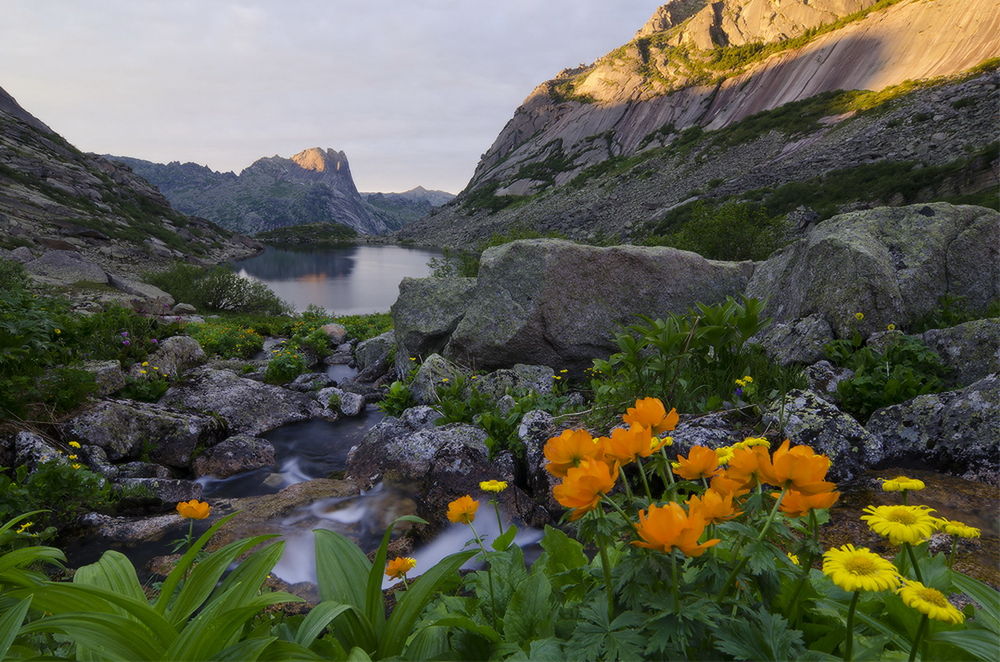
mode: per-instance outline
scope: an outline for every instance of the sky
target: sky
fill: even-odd
[[[238,172],[262,156],[289,156],[311,146],[346,151],[357,187],[363,191],[402,191],[416,186],[458,192],[468,182],[480,157],[533,88],[562,69],[591,61],[629,40],[663,0],[243,0],[0,0],[0,85],[26,109],[83,151],[129,156],[158,162],[187,161]]]

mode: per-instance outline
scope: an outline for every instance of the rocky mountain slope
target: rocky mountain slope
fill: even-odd
[[[450,208],[403,230],[402,237],[433,243],[448,243],[447,227],[456,230],[455,244],[514,226],[555,230],[581,238],[592,232],[629,236],[627,225],[640,226],[710,182],[721,178],[727,194],[759,188],[760,174],[777,166],[787,171],[782,183],[886,159],[916,159],[923,165],[938,165],[993,141],[989,96],[976,91],[996,85],[990,60],[1000,55],[1000,8],[991,0],[773,0],[675,0],[661,7],[631,42],[585,67],[565,70],[533,91],[483,156],[468,187]],[[625,173],[641,161],[643,177],[658,184],[650,194],[637,199]],[[636,200],[645,208],[617,214],[617,222],[609,222],[605,208],[615,197]],[[959,89],[956,77],[977,67],[983,76]],[[952,106],[954,93],[986,100],[986,109],[971,101]],[[861,139],[843,148],[861,135],[876,136],[880,151]],[[914,80],[937,83],[938,92],[929,92]],[[908,118],[930,112],[928,119],[909,123]],[[858,93],[834,95],[842,89]]]
[[[362,194],[369,204],[399,220],[401,225],[420,219],[427,215],[435,208],[445,204],[454,199],[455,195],[444,191],[424,189],[421,185],[407,191],[399,193],[391,193],[371,192]]]
[[[386,193],[387,199],[366,200],[366,196],[384,194],[359,194],[353,180],[345,152],[329,149],[309,148],[287,159],[277,156],[261,158],[238,174],[217,172],[199,164],[174,162],[162,164],[121,156],[108,157],[124,163],[159,189],[178,210],[208,218],[231,230],[249,233],[261,232],[292,225],[332,222],[350,227],[362,234],[383,234],[398,229],[406,222],[426,214],[431,205],[421,203],[428,196]]]
[[[29,262],[47,251],[54,251],[64,258],[100,265],[93,273],[134,274],[177,259],[199,259],[206,262],[217,262],[251,254],[259,248],[256,242],[232,234],[203,219],[189,217],[175,211],[157,190],[126,168],[98,156],[81,152],[20,106],[10,95],[0,88],[0,249],[16,250],[21,261]]]

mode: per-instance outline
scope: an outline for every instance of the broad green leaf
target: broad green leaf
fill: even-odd
[[[309,613],[301,623],[295,636],[295,642],[304,647],[308,648],[324,629],[340,614],[348,610],[350,606],[329,601],[324,601],[312,608]]]
[[[465,616],[451,616],[435,620],[427,625],[428,628],[437,627],[457,627],[473,633],[484,638],[493,643],[498,643],[501,639],[500,635],[490,626],[477,623],[471,619]]]
[[[5,659],[8,650],[18,634],[22,624],[30,606],[32,599],[30,595],[19,602],[0,617],[0,660]]]
[[[518,584],[506,609],[503,622],[505,638],[509,641],[515,641],[523,644],[534,639],[552,635],[551,614],[553,608],[550,604],[551,586],[545,574],[541,572],[534,572]]]
[[[356,647],[351,649],[348,656],[344,662],[372,662],[372,660],[365,650]]]
[[[540,543],[546,554],[546,562],[547,570],[550,575],[567,570],[582,568],[588,564],[588,560],[583,550],[583,545],[559,529],[546,525],[543,537]]]
[[[314,530],[318,587],[322,599],[346,604],[356,607],[362,615],[366,613],[365,606],[365,591],[366,585],[363,581],[369,574],[373,566],[356,544],[337,532],[324,529]]]
[[[6,573],[11,570],[28,566],[37,563],[54,563],[64,561],[65,557],[61,550],[53,547],[39,546],[32,546],[13,550],[0,556],[0,578],[7,582]]]
[[[931,642],[943,642],[953,645],[985,662],[996,662],[1000,648],[1000,638],[997,634],[984,629],[967,629],[963,630],[940,631],[928,636],[927,640]]]
[[[22,634],[41,632],[59,633],[67,636],[77,644],[98,655],[100,659],[109,662],[133,662],[137,660],[152,660],[159,659],[163,649],[153,643],[147,633],[140,632],[143,628],[127,617],[116,614],[98,613],[82,613],[76,612],[47,617],[22,627]]]
[[[284,541],[265,546],[254,552],[251,556],[240,562],[236,569],[227,575],[225,579],[209,598],[209,602],[213,602],[222,595],[228,593],[228,599],[235,607],[243,601],[256,596],[267,577],[280,558],[284,549]],[[238,585],[242,586],[241,590],[233,591],[229,590]]]
[[[426,626],[421,628],[409,638],[404,652],[401,658],[407,660],[438,660],[455,656],[459,652],[453,650],[454,645],[449,635],[449,629],[445,627]],[[460,658],[470,656],[458,654]]]
[[[83,566],[78,569],[73,578],[73,583],[81,585],[88,585],[106,589],[137,601],[146,602],[147,598],[139,582],[133,565],[127,557],[119,552],[112,550],[107,550],[96,563]]]
[[[967,595],[975,601],[978,606],[975,617],[976,622],[1000,635],[1000,593],[984,583],[961,573],[955,572],[952,576],[952,582],[953,586]]]
[[[205,533],[200,536],[182,556],[175,567],[169,574],[161,587],[161,592],[154,605],[160,613],[164,613],[173,597],[175,589],[182,579],[186,577],[198,554],[216,532],[238,513],[232,513],[221,518],[210,527]]]
[[[400,654],[408,636],[421,612],[443,581],[457,574],[459,568],[477,553],[476,551],[465,551],[445,557],[432,568],[420,576],[402,596],[387,623],[378,647],[378,657],[388,657]]]
[[[347,650],[356,646],[362,647],[366,650],[374,650],[377,646],[379,640],[371,624],[365,617],[363,611],[352,605],[348,605],[334,601],[328,601],[333,604],[342,605],[348,608],[336,616],[331,622],[330,629],[340,644]]]
[[[381,633],[385,620],[385,614],[382,589],[382,579],[386,565],[387,555],[387,549],[391,536],[392,531],[399,522],[409,522],[427,524],[427,521],[416,516],[406,515],[396,519],[386,528],[370,569],[368,575],[365,593],[365,615],[377,633]]]
[[[224,649],[212,658],[212,662],[255,662],[261,655],[265,649],[278,639],[275,637],[246,639]]]
[[[511,525],[504,533],[493,541],[492,546],[495,551],[504,551],[512,544],[518,532],[517,526]]]

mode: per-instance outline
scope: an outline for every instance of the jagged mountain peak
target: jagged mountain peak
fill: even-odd
[[[347,165],[347,161],[346,154],[342,151],[337,151],[331,148],[324,150],[319,147],[313,147],[304,150],[292,156],[290,159],[303,169],[319,172],[323,172],[329,169],[338,171]]]

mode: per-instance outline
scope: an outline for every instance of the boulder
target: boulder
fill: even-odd
[[[955,386],[967,386],[1000,369],[1000,318],[989,318],[964,323],[950,328],[929,330],[919,336],[920,340],[939,355],[950,371],[948,381]]]
[[[40,257],[24,264],[27,272],[43,282],[58,285],[70,285],[80,282],[104,284],[108,282],[108,275],[100,266],[83,258],[79,253],[69,250],[48,250]]]
[[[678,424],[675,429],[668,434],[674,440],[668,454],[676,454],[687,455],[693,446],[702,446],[714,449],[741,441],[748,435],[744,434],[738,419],[738,413],[713,412],[708,414],[691,417],[685,416]]]
[[[181,412],[163,405],[125,400],[104,400],[59,426],[65,438],[79,439],[82,443],[101,447],[112,462],[139,458],[178,468],[188,467],[196,448],[210,446],[218,440],[222,427],[215,418],[205,415]]]
[[[171,478],[171,471],[165,466],[153,463],[138,461],[134,461],[121,464],[116,466],[115,478],[119,480],[130,478]]]
[[[825,357],[823,349],[825,344],[833,340],[833,332],[829,323],[818,315],[811,315],[805,318],[784,322],[778,322],[763,330],[753,337],[747,342],[761,345],[770,357],[782,365],[788,365],[794,363],[811,364]]]
[[[435,427],[435,421],[441,417],[441,413],[432,407],[424,405],[420,405],[404,410],[400,416],[403,425],[412,430],[431,429]]]
[[[187,303],[181,302],[174,305],[170,311],[172,315],[194,315],[197,311],[196,307]]]
[[[90,373],[94,376],[95,383],[97,387],[97,395],[103,397],[111,394],[123,388],[126,384],[125,375],[121,368],[119,361],[115,360],[109,360],[107,361],[87,361],[82,364],[83,369]]]
[[[533,410],[524,414],[519,425],[517,434],[525,449],[525,462],[527,470],[527,486],[536,499],[551,510],[557,511],[560,507],[552,495],[552,488],[561,481],[545,470],[546,461],[543,451],[548,439],[559,434],[561,430],[555,423],[551,414],[542,410]]]
[[[1000,375],[994,373],[960,390],[918,396],[912,400],[875,411],[868,421],[867,430],[882,442],[887,459],[912,461],[918,459],[932,463],[937,469],[958,472],[967,471],[975,474],[996,473],[1000,447]]]
[[[173,377],[177,377],[198,366],[203,364],[207,361],[207,357],[197,340],[188,336],[173,336],[158,342],[158,349],[147,358],[151,366],[157,366],[161,371]]]
[[[870,433],[853,418],[842,412],[813,391],[796,389],[766,406],[762,417],[765,424],[777,427],[795,445],[808,445],[816,452],[827,456],[832,460],[827,480],[841,482],[851,480],[879,463],[884,456],[882,439]]]
[[[161,403],[168,406],[214,413],[225,421],[231,433],[241,433],[255,436],[288,423],[305,420],[321,414],[321,409],[314,399],[308,395],[240,377],[231,372],[203,367],[189,373],[183,383],[172,386],[161,399]]]
[[[296,377],[292,382],[287,385],[288,389],[304,393],[318,391],[328,386],[332,381],[328,375],[324,373],[305,373]]]
[[[1000,261],[997,238],[1000,234],[1000,213],[986,208],[934,203],[899,207],[886,207],[845,213],[816,224],[805,236],[758,265],[746,290],[748,296],[766,300],[764,313],[778,321],[793,320],[816,314],[829,322],[839,336],[847,336],[857,327],[865,336],[892,323],[904,327],[937,307],[939,299],[945,295],[965,297],[971,307],[983,307],[1000,295]],[[853,318],[858,311],[866,315],[860,323]]]
[[[107,281],[114,288],[153,303],[156,309],[149,312],[163,313],[170,310],[174,303],[173,297],[166,292],[152,285],[113,274],[109,274]]]
[[[336,387],[329,387],[321,390],[316,393],[316,398],[320,405],[331,410],[335,413],[350,417],[359,415],[364,411],[365,405],[365,397],[356,393],[346,391]],[[336,397],[331,401],[332,395]]]
[[[208,449],[193,461],[194,475],[198,477],[208,475],[223,478],[254,469],[275,465],[275,448],[269,441],[246,435],[234,435]]]
[[[620,325],[636,322],[636,315],[661,316],[685,311],[697,302],[712,304],[742,293],[753,271],[753,264],[710,261],[694,253],[671,248],[627,246],[593,247],[560,240],[539,239],[517,241],[485,251],[468,308],[447,344],[444,356],[487,370],[525,363],[554,366],[582,374],[595,357],[605,357],[617,349],[611,338]]]
[[[399,286],[400,295],[391,307],[395,341],[397,346],[396,359],[398,372],[404,375],[409,368],[407,364],[409,357],[422,358],[442,350],[471,302],[476,278],[404,278]]]
[[[330,323],[320,327],[324,334],[328,337],[330,344],[335,346],[341,344],[347,336],[347,329],[342,325],[335,323]]]
[[[511,369],[499,369],[470,381],[470,386],[474,386],[479,392],[495,400],[499,400],[509,392],[521,393],[532,391],[539,393],[551,393],[555,374],[554,370],[547,366],[533,366],[518,364]]]
[[[854,376],[854,372],[850,369],[835,366],[828,361],[822,360],[805,368],[804,372],[809,384],[809,388],[818,395],[829,402],[837,403],[838,383]]]
[[[65,456],[48,443],[44,438],[34,432],[26,431],[19,431],[14,438],[14,460],[15,466],[26,465],[31,472],[40,464],[48,462],[59,462],[64,464],[68,462]]]
[[[5,252],[4,258],[16,261],[22,264],[25,264],[35,259],[35,257],[31,250],[24,246],[20,246],[10,251]]]
[[[80,523],[91,530],[91,535],[129,545],[160,540],[171,530],[176,529],[179,533],[183,524],[186,528],[185,520],[175,513],[146,518],[116,517],[98,513],[87,513],[81,517]]]
[[[203,492],[202,485],[193,481],[167,478],[126,478],[118,480],[117,484],[123,488],[145,490],[153,497],[166,504],[202,498]]]
[[[382,367],[382,374],[375,375],[375,379],[382,376],[391,367],[395,348],[394,331],[389,331],[361,342],[357,345],[354,351],[354,360],[359,373],[368,373],[369,369],[378,366]],[[374,381],[374,379],[369,379],[365,381]]]
[[[416,404],[432,405],[438,402],[437,391],[437,386],[462,378],[467,374],[465,370],[437,354],[430,354],[420,366],[410,385],[410,389]]]

